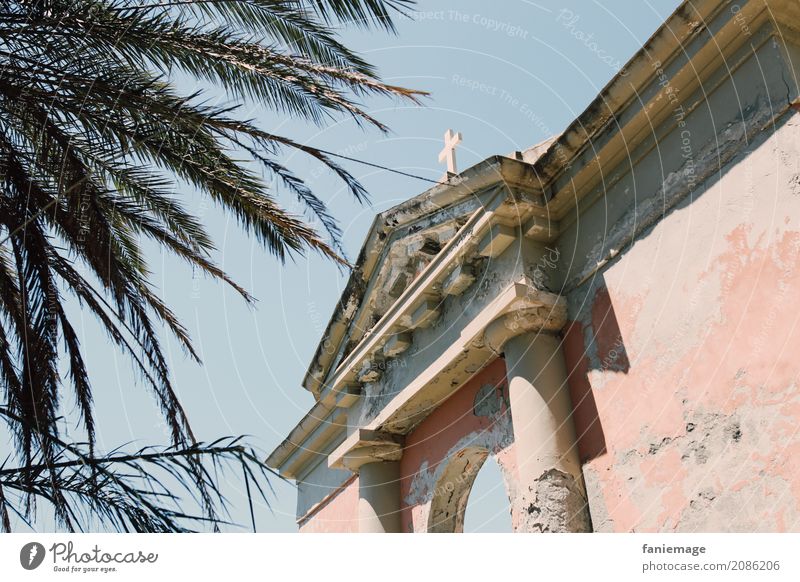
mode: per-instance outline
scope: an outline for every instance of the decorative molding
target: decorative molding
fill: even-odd
[[[424,217],[451,211],[462,206],[471,208],[462,218],[458,217],[458,225],[462,227],[497,211],[504,211],[502,207],[513,190],[528,193],[522,204],[515,200],[505,214],[527,215],[533,212],[545,213],[543,185],[528,163],[501,156],[493,156],[455,176],[446,184],[436,186],[376,216],[362,247],[357,264],[304,377],[302,385],[317,397],[324,389],[325,380],[336,374],[335,369],[340,362],[341,348],[351,325],[358,320],[357,309],[364,301],[370,282],[394,241],[392,233],[409,227]],[[432,264],[439,265],[443,262],[442,257],[466,231],[461,231],[448,238],[441,252],[432,258]],[[393,280],[393,292],[404,293],[406,287],[415,287],[419,277],[414,280],[409,279],[404,283]],[[467,228],[472,235],[480,234]]]
[[[445,278],[442,284],[442,293],[445,295],[459,295],[465,291],[476,280],[471,265],[462,262]]]
[[[339,396],[336,401],[336,406],[340,408],[350,408],[362,396],[363,392],[362,385],[353,383],[355,384],[348,384],[339,392]]]
[[[488,231],[481,240],[478,245],[478,254],[485,257],[496,258],[507,249],[516,237],[516,232],[514,227],[499,223],[495,223],[490,226]]]
[[[302,472],[303,467],[315,458],[319,458],[321,450],[334,439],[336,435],[347,427],[347,415],[345,411],[337,408],[330,416],[319,424],[313,432],[309,434],[302,446],[294,448],[292,453],[282,461],[281,474],[288,478],[294,478]]]
[[[406,351],[410,346],[412,342],[412,334],[408,332],[398,332],[389,337],[383,347],[383,352],[386,357],[395,357]]]
[[[566,301],[560,296],[534,287],[530,278],[523,277],[505,288],[462,329],[457,340],[448,345],[438,358],[418,373],[403,389],[398,392],[364,428],[396,434],[404,434],[419,422],[441,403],[452,395],[471,376],[490,362],[497,356],[497,351],[487,345],[486,329],[499,319],[510,316],[503,325],[512,328],[516,317],[520,333],[537,325],[551,331],[566,320]],[[488,340],[494,342],[498,336],[499,329]]]
[[[387,294],[391,297],[396,298],[400,297],[407,287],[412,277],[406,270],[401,270],[387,283]]]
[[[377,355],[373,355],[372,359],[365,361],[360,370],[356,374],[358,382],[365,384],[375,382],[380,379],[385,368],[385,361],[382,356]]]
[[[433,295],[426,295],[423,299],[412,312],[410,318],[410,328],[412,329],[428,327],[434,323],[438,317],[440,312],[439,309],[441,302],[439,298]]]
[[[357,473],[362,465],[369,463],[392,461],[399,461],[402,456],[404,440],[401,436],[368,429],[358,429],[339,446],[328,456],[328,467],[340,469],[344,468]]]
[[[556,239],[560,230],[559,222],[551,220],[547,217],[532,216],[522,228],[522,234],[527,238],[543,242],[550,242]]]
[[[488,325],[484,333],[484,344],[496,354],[500,354],[507,341],[523,333],[536,332],[556,332],[563,328],[566,323],[566,301],[560,297],[558,303],[553,306],[545,306],[522,309],[501,315]]]

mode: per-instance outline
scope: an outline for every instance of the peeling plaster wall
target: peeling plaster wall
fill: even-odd
[[[599,202],[581,216],[580,245],[566,240],[560,249],[577,263],[595,261],[616,237],[660,203],[666,216],[639,236],[596,276],[569,294],[571,323],[564,332],[564,346],[594,531],[800,531],[800,366],[797,359],[800,348],[800,115],[790,110],[772,127],[745,140],[744,136],[786,105],[788,91],[779,49],[771,41],[760,50],[759,60],[744,64],[729,83],[710,95],[710,107],[700,106],[686,124],[692,135],[695,171],[713,170],[687,198],[681,193],[687,165],[673,136],[665,137],[658,150],[608,191],[607,204]],[[720,169],[711,151],[724,155],[735,148],[739,153]]]
[[[515,501],[517,479],[511,418],[508,406],[508,392],[505,364],[502,359],[496,359],[463,386],[406,436],[406,444],[401,462],[402,530],[408,532],[428,532],[434,496],[462,496],[453,506],[463,512],[471,485],[485,458],[486,453],[494,457],[501,469],[509,498]],[[455,474],[447,469],[451,462],[457,463],[463,454],[472,454],[473,458],[467,459]],[[519,511],[512,500],[512,520],[515,526],[519,521]],[[458,517],[459,525],[463,525],[463,513]]]
[[[558,241],[559,253],[569,266],[558,273],[563,279],[555,282],[570,288],[600,262],[623,250],[633,234],[656,223],[672,209],[689,201],[701,192],[701,184],[707,179],[720,179],[721,168],[728,164],[732,157],[748,147],[748,141],[770,124],[797,96],[796,84],[787,82],[792,76],[784,51],[775,39],[770,39],[733,70],[728,70],[750,51],[749,47],[732,56],[726,66],[718,71],[693,94],[678,94],[683,116],[675,103],[671,116],[658,126],[652,126],[650,135],[629,152],[628,159],[615,167],[599,166],[602,178],[595,188],[581,199],[577,212],[562,220],[563,232]],[[584,299],[572,296],[574,310]],[[651,264],[647,272],[654,270]]]

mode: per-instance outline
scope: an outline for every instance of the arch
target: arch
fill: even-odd
[[[468,498],[477,474],[488,456],[489,452],[485,447],[469,446],[462,449],[448,459],[447,464],[436,483],[431,502],[427,531],[431,533],[463,533],[464,516]]]

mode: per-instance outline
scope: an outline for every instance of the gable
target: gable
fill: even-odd
[[[338,303],[305,376],[303,386],[318,397],[326,379],[396,301],[407,287],[454,236],[475,212],[483,208],[496,193],[498,187],[506,188],[518,198],[543,203],[540,181],[529,163],[507,157],[495,156],[467,170],[458,176],[378,215],[374,221]]]

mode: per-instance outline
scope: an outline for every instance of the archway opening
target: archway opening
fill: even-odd
[[[508,532],[512,531],[508,500],[501,470],[493,458],[487,464],[488,450],[482,447],[467,447],[451,457],[448,461],[437,482],[432,498],[427,531],[434,533],[461,533],[465,531]],[[468,504],[474,504],[476,508],[470,510],[470,526],[465,529],[465,520]],[[474,487],[476,478],[485,471],[487,475],[481,476],[478,488]]]
[[[467,533],[512,533],[513,529],[509,501],[501,469],[494,458],[488,458],[482,466],[475,479],[468,497],[464,518],[463,531]]]

